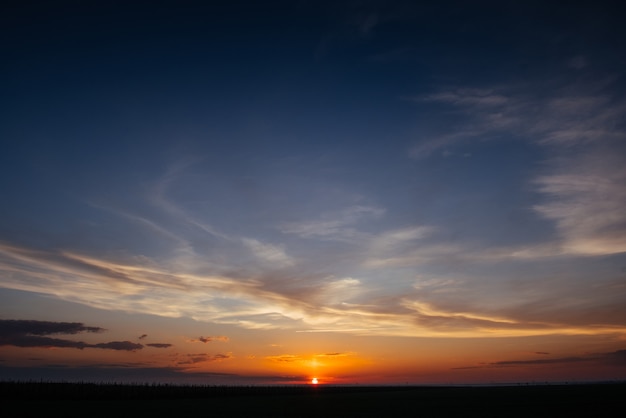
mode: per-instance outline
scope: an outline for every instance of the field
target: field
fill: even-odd
[[[93,384],[22,382],[0,382],[0,397],[3,411],[13,411],[7,417],[185,417],[587,417],[618,416],[626,398],[626,383],[559,385],[530,385],[479,387],[428,387],[424,386],[388,387],[293,386],[289,387],[243,387]]]

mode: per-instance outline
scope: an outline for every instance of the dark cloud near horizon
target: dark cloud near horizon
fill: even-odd
[[[72,335],[84,332],[100,333],[105,329],[98,327],[88,327],[81,323],[53,322],[48,321],[26,320],[0,320],[0,346],[31,347],[50,348],[54,347],[59,348],[74,348],[78,349],[91,348],[107,349],[119,351],[134,351],[144,348],[142,344],[133,343],[129,341],[115,341],[92,344],[81,341],[77,341],[64,339],[48,337],[44,335],[59,334],[67,334]]]
[[[211,355],[206,353],[199,353],[197,354],[188,354],[185,359],[177,362],[178,365],[184,365],[200,363],[207,362],[211,362],[225,360],[229,359],[233,357],[231,353]]]
[[[595,363],[616,366],[626,366],[626,349],[605,353],[596,353],[583,356],[571,357],[565,357],[549,359],[517,360],[508,360],[488,363],[484,363],[474,366],[458,367],[453,369],[458,370],[484,368],[509,367],[522,366],[536,366],[562,364],[585,363]],[[538,352],[535,354],[548,354],[550,353]]]
[[[204,343],[206,343],[214,341],[220,341],[225,342],[229,340],[229,338],[225,336],[211,336],[205,337],[201,336],[196,340],[192,340],[194,341],[198,341]]]
[[[146,338],[147,336],[147,334],[143,334],[137,338],[140,339],[140,340]]]
[[[186,368],[180,367],[152,367],[125,365],[120,366],[107,365],[70,366],[54,364],[49,364],[33,367],[20,367],[0,366],[0,380],[33,381],[94,382],[100,383],[107,382],[115,383],[120,382],[136,383],[141,382],[161,382],[166,381],[184,384],[227,384],[284,383],[291,382],[295,380],[304,380],[304,376],[247,376],[228,373],[206,372],[197,372],[191,373],[185,372]]]
[[[108,349],[123,351],[134,351],[145,347],[141,344],[135,343],[128,341],[112,341],[112,342],[92,344],[87,345],[87,347],[95,348]]]
[[[58,322],[31,320],[0,320],[0,337],[15,335],[39,335],[62,334],[76,334],[86,332],[99,333],[107,330],[100,327],[89,327],[77,322]]]
[[[157,348],[168,348],[172,346],[172,344],[166,343],[149,343],[145,345],[150,347]]]
[[[626,349],[618,350],[613,352],[607,353],[602,354],[603,360],[612,365],[621,366],[626,366]]]

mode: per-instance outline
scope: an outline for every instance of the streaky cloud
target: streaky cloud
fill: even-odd
[[[0,319],[0,336],[7,337],[17,335],[38,335],[63,334],[76,334],[84,332],[95,333],[100,333],[106,330],[100,327],[94,327],[86,326],[82,323],[76,322],[60,322],[29,320],[10,320]]]
[[[616,350],[618,351],[599,353],[589,353],[579,356],[559,357],[544,359],[503,360],[503,361],[481,363],[481,364],[472,366],[460,367],[455,369],[495,368],[502,367],[548,366],[553,365],[562,365],[581,363],[600,364],[612,366],[622,367],[626,366],[626,350]],[[539,353],[542,354],[549,354],[547,353]]]
[[[46,337],[42,335],[61,334],[72,335],[83,332],[99,333],[104,329],[97,327],[87,327],[80,323],[53,322],[47,321],[25,320],[0,320],[0,345],[20,347],[61,348],[74,348],[78,349],[93,348],[106,349],[120,351],[134,351],[144,348],[142,344],[133,343],[129,341],[114,341],[102,343],[87,343],[80,341]]]

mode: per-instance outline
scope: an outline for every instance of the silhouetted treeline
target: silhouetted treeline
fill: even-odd
[[[535,398],[545,396],[554,399],[560,396],[570,396],[578,393],[585,396],[601,391],[605,393],[614,391],[626,394],[626,383],[621,382],[615,383],[563,385],[541,385],[490,387],[420,386],[333,386],[329,385],[249,386],[219,386],[160,384],[96,383],[80,383],[33,381],[20,382],[0,381],[0,399],[43,399],[47,400],[96,399],[185,399],[236,396],[248,396],[263,395],[282,396],[286,395],[339,394],[417,390],[428,392],[432,395],[450,394],[478,397],[485,395],[507,395],[518,394]]]
[[[75,399],[87,400],[92,399],[160,399],[203,398],[235,396],[278,395],[304,395],[328,393],[352,393],[356,392],[406,390],[408,387],[392,386],[337,386],[321,385],[317,386],[307,385],[272,386],[219,386],[160,384],[94,383],[78,383],[35,381],[25,382],[0,382],[0,399],[42,399],[49,400],[62,399],[66,400]]]

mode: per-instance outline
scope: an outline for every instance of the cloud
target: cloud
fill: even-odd
[[[423,239],[429,236],[434,232],[435,228],[427,226],[410,226],[405,228],[387,231],[384,232],[372,238],[370,245],[372,250],[378,253],[383,252],[396,252],[400,247],[417,240]]]
[[[242,239],[245,246],[249,248],[255,256],[258,259],[268,264],[279,268],[291,266],[296,262],[286,254],[284,246],[275,245],[261,242],[255,239],[247,238]]]
[[[386,209],[370,206],[352,206],[338,212],[324,214],[321,220],[295,222],[282,224],[279,228],[281,232],[288,234],[293,234],[303,238],[337,241],[341,241],[351,243],[359,242],[365,235],[352,226],[359,222],[378,218],[384,215]]]
[[[100,308],[178,317],[185,316],[202,321],[233,325],[249,329],[290,329],[294,331],[351,333],[361,335],[436,336],[489,336],[544,335],[550,333],[580,334],[617,333],[626,332],[619,324],[605,321],[602,316],[614,303],[609,299],[607,307],[594,311],[593,304],[585,308],[590,314],[586,320],[571,311],[580,312],[581,306],[557,306],[550,312],[533,305],[548,303],[537,299],[536,293],[524,294],[527,298],[511,300],[504,294],[498,294],[504,302],[483,307],[484,291],[494,294],[488,287],[475,288],[466,284],[455,288],[460,298],[438,291],[436,286],[414,288],[404,277],[401,282],[406,286],[380,286],[381,282],[366,278],[345,276],[309,275],[252,274],[246,271],[232,271],[230,276],[198,271],[193,273],[177,271],[171,266],[144,259],[135,260],[135,264],[92,257],[70,252],[46,252],[0,244],[0,268],[3,287],[55,295],[62,299]],[[410,247],[414,242],[420,242],[420,230],[408,228],[403,232],[390,232],[384,242],[407,247],[401,257],[374,257],[368,251],[373,234],[359,247],[364,249],[363,257],[372,263],[361,273],[373,274],[373,268],[423,265],[439,260],[461,259],[464,248],[439,247],[435,244]],[[82,344],[39,340],[38,344],[58,345],[62,344],[88,348]],[[411,302],[429,302],[429,308],[437,313],[424,312],[424,307]],[[529,313],[544,313],[540,321],[533,317]],[[606,290],[598,288],[601,304]],[[512,325],[501,318],[516,322]],[[550,296],[549,288],[544,294]],[[609,295],[619,295],[613,291]]]
[[[559,357],[547,359],[540,359],[508,360],[478,364],[480,365],[461,367],[455,369],[493,368],[504,367],[544,366],[583,363],[600,364],[623,367],[626,366],[626,350],[619,350],[612,352],[586,354],[581,356]],[[539,353],[542,354],[549,354],[547,353]]]
[[[448,132],[444,131],[423,139],[412,146],[409,151],[409,157],[416,159],[424,159],[429,157],[437,151],[442,150],[449,155],[450,151],[446,148],[470,141],[480,141],[507,133],[510,137],[513,130],[519,132],[522,122],[522,116],[526,111],[528,99],[517,97],[513,98],[511,93],[507,91],[498,92],[493,89],[474,89],[462,88],[414,97],[409,99],[417,104],[427,104],[438,103],[458,109],[457,117],[463,122],[455,122],[454,118],[448,117],[450,126],[455,128]]]
[[[167,348],[172,347],[172,344],[166,343],[148,343],[145,345],[150,347],[157,348]]]
[[[281,355],[271,356],[266,356],[265,359],[274,362],[282,363],[286,363],[299,362],[304,360],[304,358],[300,356],[296,355],[286,354]]]
[[[346,357],[354,355],[354,353],[350,352],[333,352],[335,353],[330,353],[316,354],[315,357],[319,357],[324,358],[324,357],[329,358],[333,358]]]
[[[449,125],[455,129],[417,143],[410,151],[412,158],[427,158],[436,151],[448,149],[462,143],[490,140],[527,142],[543,152],[546,156],[540,171],[536,171],[529,183],[540,195],[541,201],[532,205],[532,209],[543,218],[555,222],[558,236],[552,241],[510,250],[510,257],[528,259],[568,255],[606,255],[626,252],[626,216],[623,209],[626,205],[626,124],[626,102],[615,96],[611,77],[595,82],[555,85],[548,95],[531,84],[520,86],[511,85],[490,89],[450,89],[413,98],[416,103],[439,103],[457,110]],[[410,261],[397,255],[389,259],[370,260],[369,265],[400,265]],[[575,62],[581,64],[585,61],[579,57]],[[505,249],[499,248],[504,257]],[[476,260],[482,256],[475,253]]]
[[[624,367],[626,366],[626,349],[621,349],[623,350],[618,350],[613,352],[600,354],[600,357],[606,362],[612,365],[616,365]]]
[[[177,361],[177,365],[187,365],[200,363],[211,362],[217,362],[232,359],[233,357],[232,353],[220,354],[215,354],[199,353],[197,354],[188,354],[184,356],[181,360]]]
[[[205,337],[201,336],[196,340],[191,340],[191,342],[199,342],[206,343],[214,341],[228,342],[229,341],[229,337],[225,336],[211,336]]]
[[[171,382],[179,384],[208,385],[230,385],[228,386],[279,383],[291,383],[295,381],[304,381],[306,376],[250,375],[241,375],[230,373],[221,373],[196,371],[189,373],[189,367],[152,367],[137,365],[108,365],[92,365],[65,367],[50,365],[45,365],[34,367],[14,367],[0,366],[0,376],[6,379],[17,381],[53,381],[71,382],[118,383],[123,382],[133,384],[140,383]]]
[[[409,156],[416,159],[428,158],[436,151],[473,141],[520,139],[544,146],[569,146],[593,143],[609,140],[623,140],[626,136],[622,122],[626,114],[626,104],[611,98],[610,88],[600,83],[579,87],[555,87],[552,95],[546,96],[540,87],[529,85],[513,85],[490,89],[452,89],[419,96],[409,99],[417,104],[439,103],[457,110],[456,117],[448,117],[452,130],[448,132],[444,131],[416,143],[409,151]]]
[[[74,322],[70,323],[66,322],[57,322],[30,320],[0,320],[0,334],[3,338],[18,335],[40,335],[63,334],[76,334],[85,332],[96,333],[104,332],[105,329],[98,327],[88,327],[81,323]]]
[[[370,268],[386,268],[415,266],[422,265],[436,261],[445,259],[450,260],[455,257],[463,255],[465,248],[456,244],[444,244],[435,243],[431,244],[422,245],[411,248],[407,248],[395,256],[393,253],[385,254],[373,255],[364,262],[364,266]]]
[[[140,339],[140,340],[145,338],[149,335],[145,334],[143,334],[137,338]]]
[[[459,106],[500,106],[506,104],[510,99],[504,95],[496,93],[492,90],[488,89],[468,89],[466,88],[453,91],[445,91],[424,96],[414,99],[429,102],[441,102]]]
[[[555,221],[559,233],[562,239],[562,252],[583,255],[602,255],[626,252],[626,175],[626,155],[622,154],[612,155],[602,150],[592,151],[587,155],[571,158],[559,165],[552,174],[540,176],[536,180],[540,192],[546,196],[546,201],[534,206],[534,210],[545,218]]]
[[[334,352],[332,353],[322,353],[305,356],[289,354],[284,354],[272,356],[267,356],[264,358],[268,361],[276,363],[310,363],[317,364],[319,359],[319,361],[336,359],[356,355],[352,352]]]
[[[127,341],[116,341],[92,344],[78,341],[46,337],[42,335],[63,334],[67,334],[72,335],[83,332],[87,332],[98,333],[104,330],[99,327],[87,327],[80,323],[52,322],[47,321],[25,320],[0,320],[0,345],[21,347],[62,348],[75,348],[79,349],[90,348],[106,349],[120,351],[135,351],[143,348],[143,344],[138,344]]]
[[[133,351],[141,349],[144,347],[142,344],[134,343],[127,341],[115,341],[111,342],[92,344],[87,345],[87,347],[116,350],[119,351]]]

